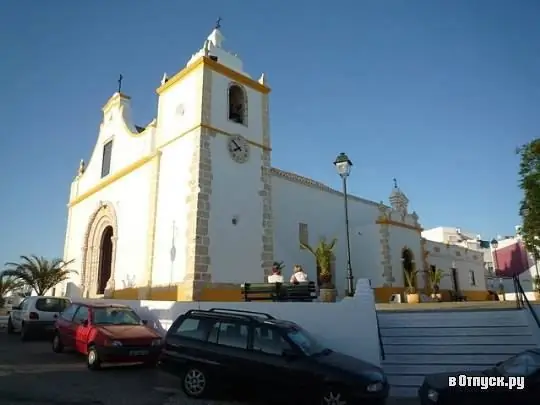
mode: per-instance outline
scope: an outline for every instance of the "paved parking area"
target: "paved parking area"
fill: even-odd
[[[73,353],[56,354],[52,352],[49,341],[43,340],[22,343],[17,335],[11,336],[6,334],[5,329],[0,329],[0,405],[158,405],[224,405],[239,404],[240,402],[223,401],[193,400],[186,398],[178,389],[178,380],[159,371],[130,366],[107,368],[97,373],[87,370],[83,357]],[[416,401],[394,399],[388,404],[415,405]]]
[[[49,341],[34,341],[22,343],[17,335],[9,336],[4,330],[0,330],[0,404],[67,405],[117,405],[128,404],[132,405],[203,404],[199,401],[191,401],[179,394],[177,389],[178,381],[174,378],[161,373],[157,370],[150,370],[138,367],[122,367],[108,368],[98,372],[90,372],[86,367],[83,357],[73,353],[56,354],[52,352]]]

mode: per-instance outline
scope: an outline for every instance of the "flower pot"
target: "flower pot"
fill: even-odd
[[[406,302],[410,304],[415,304],[420,302],[420,297],[418,293],[407,293],[405,294]]]
[[[319,293],[320,300],[323,302],[336,302],[337,294],[337,290],[334,288],[320,288]]]
[[[431,297],[434,301],[442,302],[442,294],[440,293],[433,293],[432,292]]]

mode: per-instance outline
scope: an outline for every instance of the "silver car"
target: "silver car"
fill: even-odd
[[[25,298],[18,306],[14,306],[9,315],[7,327],[7,332],[12,334],[20,331],[20,337],[23,342],[33,335],[40,333],[53,332],[55,322],[59,315],[71,302],[70,298],[47,296],[31,296]]]

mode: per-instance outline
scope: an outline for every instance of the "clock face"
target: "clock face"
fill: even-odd
[[[235,135],[228,140],[227,147],[230,155],[233,160],[238,163],[244,163],[248,161],[249,157],[249,144],[243,136],[239,135]]]

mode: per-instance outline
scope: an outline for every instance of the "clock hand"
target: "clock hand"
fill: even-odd
[[[237,147],[233,150],[236,152],[237,151],[241,151],[242,149],[237,143],[237,142],[233,140],[232,143]]]

